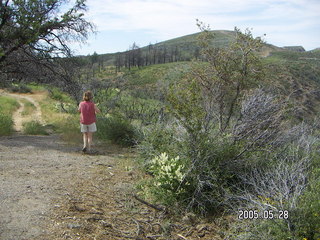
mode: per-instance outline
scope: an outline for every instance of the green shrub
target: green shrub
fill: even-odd
[[[169,126],[165,124],[156,124],[143,128],[143,140],[139,145],[140,155],[143,160],[142,164],[147,167],[150,162],[150,160],[164,152],[165,152],[171,157],[177,156],[182,154],[183,150],[183,144],[180,145],[178,139],[183,139],[183,131],[181,132],[177,127],[173,125]]]
[[[70,96],[66,94],[57,88],[53,87],[52,86],[49,90],[48,88],[50,98],[51,98],[57,101],[67,103],[71,103],[73,102],[70,97]]]
[[[37,121],[30,121],[32,122],[27,122],[23,124],[23,131],[25,134],[34,135],[48,135],[47,131],[46,130],[45,126],[44,126],[40,123]]]
[[[14,123],[11,116],[4,114],[0,112],[0,136],[6,135],[10,135],[13,131],[13,127]]]
[[[128,94],[123,93],[117,103],[117,111],[127,119],[135,120],[139,120],[143,125],[148,125],[154,123],[156,123],[159,119],[160,112],[164,110],[161,107],[162,103],[156,100],[150,99],[144,99],[139,97],[135,97]]]
[[[32,83],[28,83],[27,86],[33,91],[44,91],[45,89],[45,85],[41,84],[41,85],[35,82],[30,82]]]
[[[166,125],[164,124],[157,124],[144,130],[144,139],[139,146],[141,157],[140,161],[144,168],[154,177],[151,181],[146,183],[144,190],[156,200],[169,205],[175,202],[182,208],[189,210],[195,210],[203,213],[218,210],[216,209],[223,201],[223,190],[228,183],[232,185],[235,181],[230,169],[226,163],[234,158],[238,153],[238,145],[233,144],[231,135],[214,135],[220,137],[210,137],[204,134],[199,135],[197,139],[193,139],[181,125],[177,124]],[[184,179],[183,181],[178,177],[183,173]],[[179,169],[177,173],[175,171]]]
[[[57,89],[54,89],[49,91],[50,93],[50,97],[55,100],[59,101],[63,101],[63,94],[59,91]]]
[[[100,117],[97,122],[97,129],[98,127],[97,135],[100,139],[109,140],[110,140],[115,143],[124,146],[132,146],[136,144],[138,140],[138,136],[137,131],[130,122],[120,117]]]
[[[26,85],[24,84],[14,84],[8,89],[12,92],[17,93],[31,93],[32,91],[32,89]]]

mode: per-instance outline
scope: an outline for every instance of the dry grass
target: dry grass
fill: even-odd
[[[72,144],[80,144],[82,141],[82,134],[80,133],[79,116],[76,114],[72,114],[61,112],[55,106],[60,103],[50,97],[48,91],[42,91],[34,95],[34,97],[40,104],[43,118],[49,128],[58,133],[61,134],[61,138],[65,141]]]

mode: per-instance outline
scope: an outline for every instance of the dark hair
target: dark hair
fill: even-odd
[[[93,95],[91,91],[87,91],[85,92],[84,92],[83,96],[83,100],[86,101],[91,101],[93,97]]]

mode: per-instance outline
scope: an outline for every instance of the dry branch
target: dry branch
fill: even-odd
[[[140,202],[158,211],[166,211],[165,207],[155,205],[148,202],[140,198],[136,195],[133,195],[134,198]]]

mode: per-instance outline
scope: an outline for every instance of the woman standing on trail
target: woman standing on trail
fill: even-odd
[[[86,91],[83,95],[83,100],[79,105],[78,111],[80,112],[80,119],[81,131],[83,134],[83,141],[84,145],[82,150],[84,153],[88,151],[90,152],[93,141],[93,132],[97,132],[96,123],[96,113],[100,113],[100,111],[97,107],[93,102],[92,99],[93,99],[93,95],[90,91]]]

